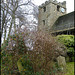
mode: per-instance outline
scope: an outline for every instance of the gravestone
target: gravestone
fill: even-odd
[[[57,59],[58,65],[62,71],[65,70],[66,70],[66,64],[65,57],[61,56],[57,57]]]

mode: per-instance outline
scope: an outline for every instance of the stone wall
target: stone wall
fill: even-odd
[[[40,6],[39,7],[39,18],[38,16],[39,22],[38,20],[39,24],[39,27],[38,25],[39,29],[43,30],[42,29],[46,31],[49,31],[52,26],[55,22],[59,16],[66,14],[66,2],[62,2],[62,3],[56,1],[50,0],[48,1],[47,1],[43,4]],[[65,10],[65,12],[61,12],[61,8],[64,8]],[[59,11],[57,10],[57,6],[59,6]],[[44,10],[45,10],[45,11],[44,12]]]

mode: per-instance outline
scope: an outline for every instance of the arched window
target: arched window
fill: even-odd
[[[43,8],[44,12],[46,11],[46,7]]]
[[[43,20],[43,25],[45,25],[45,20]]]
[[[61,10],[60,9],[60,6],[58,4],[57,6],[57,11]]]

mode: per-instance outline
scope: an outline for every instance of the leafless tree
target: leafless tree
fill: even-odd
[[[8,33],[8,39],[10,35],[12,30],[16,33],[16,31],[17,27],[21,27],[23,25],[28,25],[32,22],[27,21],[29,20],[29,16],[33,15],[34,17],[33,18],[37,19],[37,15],[35,15],[39,13],[34,12],[39,8],[36,8],[36,7],[37,6],[30,1],[32,0],[2,0],[1,3],[1,30],[2,28],[1,38],[3,38],[5,42],[5,40]],[[36,23],[33,19],[32,21],[33,23],[31,24],[35,23],[36,25]],[[35,8],[37,9],[35,11]],[[4,35],[4,39],[3,37]]]

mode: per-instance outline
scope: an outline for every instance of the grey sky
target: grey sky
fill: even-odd
[[[59,2],[67,1],[66,2],[67,13],[69,13],[73,11],[74,11],[74,0],[56,0]],[[46,1],[48,0],[33,0],[33,1],[36,5],[40,5]]]

